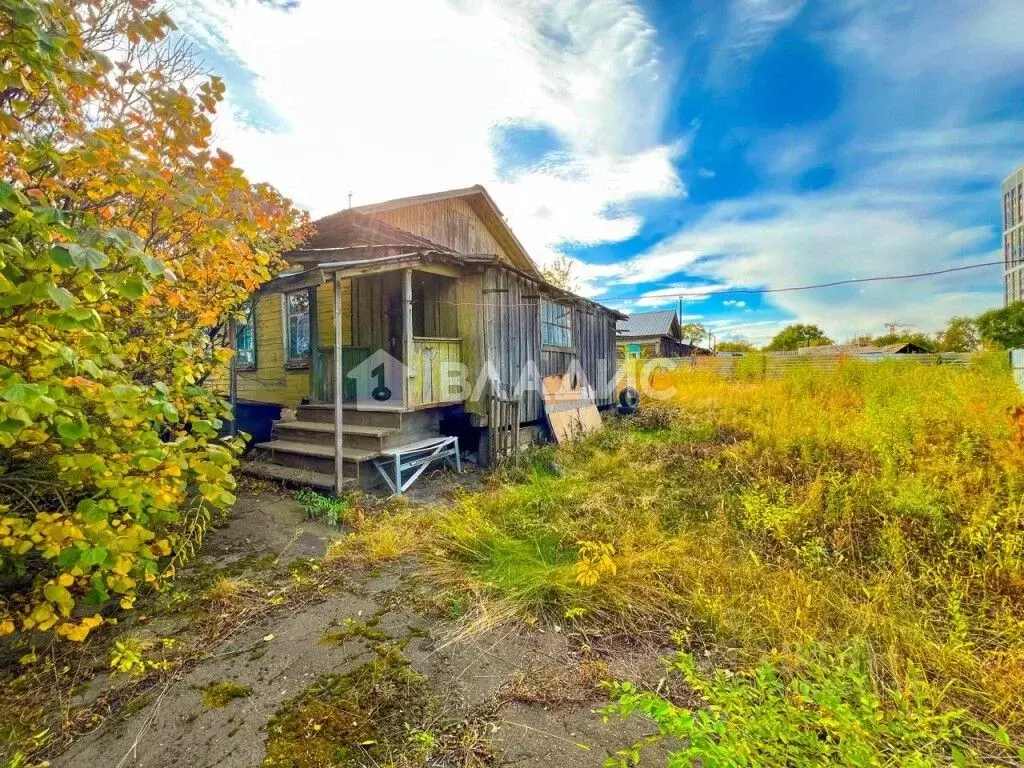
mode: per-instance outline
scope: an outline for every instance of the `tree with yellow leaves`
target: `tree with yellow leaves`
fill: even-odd
[[[226,353],[213,347],[207,329],[220,323],[281,266],[278,254],[303,239],[309,221],[272,187],[250,183],[228,154],[210,147],[210,119],[224,91],[222,82],[205,76],[189,48],[167,41],[173,21],[150,0],[0,0],[0,591],[0,633],[49,630],[80,641],[112,611],[131,608],[141,584],[161,585],[201,536],[211,509],[232,504],[238,442],[219,436],[227,406],[199,385],[228,361]]]

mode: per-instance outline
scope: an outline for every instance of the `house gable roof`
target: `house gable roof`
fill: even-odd
[[[308,249],[333,245],[339,230],[343,230],[350,221],[359,219],[375,221],[382,225],[380,232],[384,232],[389,225],[379,220],[379,216],[401,210],[451,200],[464,200],[493,239],[501,246],[512,265],[535,277],[540,277],[540,271],[512,230],[494,201],[484,187],[477,185],[471,187],[401,198],[354,207],[322,218],[314,222],[319,233],[303,246]],[[448,251],[453,249],[406,232],[409,237],[417,238],[421,243]],[[404,232],[396,227],[390,227],[398,232]]]
[[[617,334],[622,337],[642,337],[665,336],[676,338],[680,338],[678,318],[674,310],[657,311],[638,313],[633,313],[626,318],[617,322]]]

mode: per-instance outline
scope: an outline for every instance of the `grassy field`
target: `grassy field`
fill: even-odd
[[[614,634],[671,639],[680,650],[666,662],[707,705],[694,711],[623,681],[611,687],[614,714],[646,713],[666,735],[684,738],[679,765],[698,759],[705,765],[851,765],[1016,764],[1024,714],[1024,531],[1021,512],[1024,472],[1019,393],[1001,361],[983,359],[970,368],[850,362],[831,372],[797,368],[780,379],[728,379],[688,370],[669,375],[676,394],[570,448],[544,448],[498,474],[488,492],[462,495],[452,507],[426,518],[412,510],[364,520],[335,554],[374,560],[421,549],[430,579],[442,586],[466,633],[509,620],[565,625],[586,636]],[[634,763],[643,750],[623,752],[622,764]]]
[[[605,429],[576,445],[540,447],[486,478],[483,490],[447,490],[451,477],[432,478],[446,489],[432,504],[354,495],[343,500],[253,487],[211,539],[218,540],[167,592],[147,595],[142,608],[79,644],[56,644],[36,651],[15,643],[0,652],[0,765],[36,765],[70,747],[85,765],[135,751],[149,721],[158,729],[141,742],[154,765],[169,743],[181,764],[214,764],[222,747],[274,765],[491,765],[509,748],[524,760],[548,760],[550,733],[564,724],[568,751],[549,765],[638,764],[685,766],[1020,766],[1024,730],[1024,407],[1004,363],[982,357],[971,367],[852,362],[832,371],[797,368],[782,378],[726,378],[689,369],[662,375],[656,385],[675,389],[670,400],[651,400],[632,418],[609,417]],[[544,668],[480,672],[491,687],[471,707],[457,697],[467,668],[492,658],[547,658]],[[279,675],[312,681],[283,698]],[[580,751],[576,733],[590,728],[588,750]],[[218,738],[199,743],[195,723]],[[590,707],[604,707],[607,725],[594,718]],[[654,735],[614,755],[642,732]],[[352,650],[365,639],[371,658]],[[420,633],[437,646],[419,648]]]

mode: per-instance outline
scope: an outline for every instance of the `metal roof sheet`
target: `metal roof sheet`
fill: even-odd
[[[616,328],[619,336],[643,337],[652,336],[671,336],[671,327],[676,315],[675,310],[663,310],[650,312],[634,313],[624,320],[618,320]]]

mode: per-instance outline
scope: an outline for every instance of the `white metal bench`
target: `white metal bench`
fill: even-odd
[[[461,461],[457,437],[438,437],[421,440],[413,443],[384,450],[379,458],[373,459],[373,463],[393,493],[400,495],[412,485],[430,464],[436,461],[444,460],[454,465],[457,473],[461,473]],[[415,470],[407,478],[403,475],[410,470]]]

